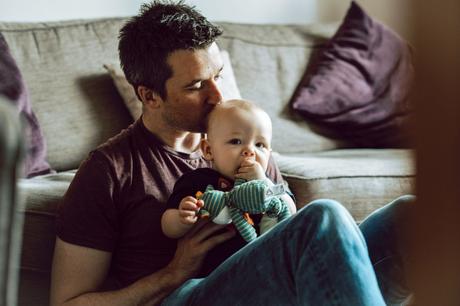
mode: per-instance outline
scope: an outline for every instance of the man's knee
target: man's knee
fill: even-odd
[[[310,213],[322,215],[340,215],[346,212],[346,209],[338,201],[330,199],[318,199],[313,201],[306,205],[303,209],[299,210],[299,214],[306,213]]]
[[[307,218],[306,222],[319,222],[327,226],[354,223],[354,222],[351,216],[344,206],[337,201],[329,199],[320,199],[312,201],[308,204],[297,213],[301,219]]]

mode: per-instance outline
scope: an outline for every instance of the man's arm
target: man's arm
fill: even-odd
[[[200,221],[183,238],[179,240],[173,260],[164,268],[148,276],[141,279],[129,286],[116,291],[98,292],[108,273],[111,260],[111,253],[67,243],[57,237],[53,261],[51,289],[51,306],[64,305],[68,306],[73,305],[121,305],[125,306],[134,305],[157,305],[173,291],[198,272],[205,256],[210,249],[234,236],[236,232],[229,230],[220,234],[215,233],[226,226]]]

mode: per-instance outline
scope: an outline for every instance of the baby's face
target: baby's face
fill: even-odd
[[[208,139],[212,156],[213,164],[213,168],[228,178],[233,179],[241,164],[246,159],[253,159],[261,165],[265,172],[267,168],[271,149],[272,128],[269,116],[264,112],[258,109],[250,110],[235,108],[223,109],[216,109],[212,119],[209,123],[208,132]]]

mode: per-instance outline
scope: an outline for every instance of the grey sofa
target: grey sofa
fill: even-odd
[[[118,63],[117,50],[118,31],[124,20],[119,18],[45,23],[0,23],[0,28],[27,82],[35,112],[45,135],[48,147],[48,161],[57,173],[18,181],[20,194],[25,204],[23,208],[25,216],[20,277],[19,301],[21,305],[46,305],[48,301],[49,278],[54,242],[54,222],[55,210],[81,162],[92,149],[130,124],[132,120],[103,64]],[[218,43],[220,48],[229,51],[237,83],[242,96],[257,102],[268,111],[273,120],[275,157],[285,178],[296,196],[299,208],[316,198],[333,198],[343,203],[358,222],[374,210],[392,199],[412,191],[415,174],[412,151],[399,149],[354,149],[345,143],[329,139],[314,132],[309,123],[290,112],[288,103],[307,65],[311,54],[315,47],[333,34],[338,25],[253,25],[221,23],[225,33]]]

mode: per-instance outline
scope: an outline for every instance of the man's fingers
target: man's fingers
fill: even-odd
[[[208,224],[211,223],[209,220],[200,219],[187,233],[186,236],[193,236]]]
[[[207,239],[214,234],[219,231],[226,227],[226,225],[222,225],[216,224],[212,222],[206,222],[206,224],[202,224],[201,222],[197,222],[197,225],[192,228],[189,232],[197,242],[201,242]]]
[[[203,247],[205,250],[209,250],[222,243],[230,239],[236,235],[236,230],[234,229],[227,229],[225,232],[217,235],[215,235],[208,239],[203,242]]]

